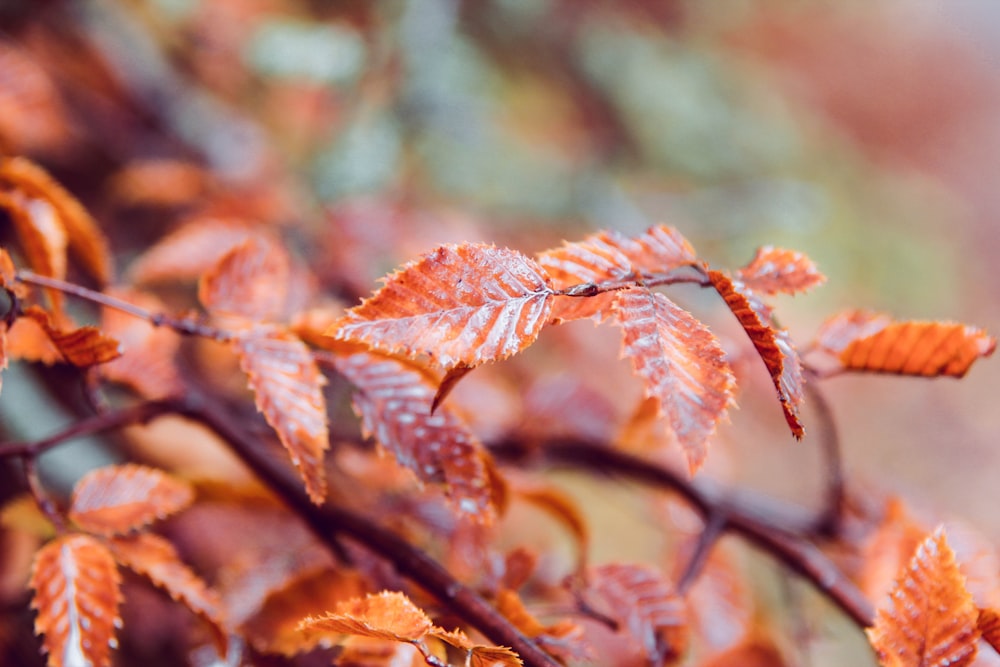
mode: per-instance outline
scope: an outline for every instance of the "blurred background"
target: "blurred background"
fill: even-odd
[[[623,0],[344,1],[270,0],[0,0],[0,148],[45,164],[103,223],[123,267],[191,211],[239,215],[282,230],[331,291],[348,300],[367,294],[384,272],[441,242],[485,240],[531,252],[608,227],[632,234],[660,221],[676,226],[713,265],[735,267],[751,259],[754,248],[766,243],[804,250],[830,279],[815,293],[777,302],[778,315],[795,340],[806,342],[823,319],[846,307],[869,307],[907,319],[953,319],[1000,331],[1000,5],[990,0],[863,2]],[[850,482],[859,493],[897,494],[938,517],[962,516],[997,543],[1000,539],[996,484],[1000,468],[1000,369],[994,360],[981,363],[962,382],[844,377],[824,383],[838,420]],[[783,497],[816,499],[816,449],[787,437],[764,369],[749,365],[739,410],[721,434],[719,472]],[[0,407],[7,430],[26,436],[32,425],[19,417],[18,386],[8,377]],[[616,363],[617,342],[612,345],[595,370]],[[713,300],[694,294],[685,305],[706,309]]]

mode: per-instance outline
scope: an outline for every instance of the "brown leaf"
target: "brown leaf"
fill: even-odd
[[[705,460],[708,439],[733,403],[734,378],[718,340],[702,323],[661,294],[642,288],[622,290],[616,296],[613,312],[622,331],[622,356],[631,359],[635,374],[642,379],[646,396],[657,400],[659,416],[665,417],[668,434],[685,452],[691,473],[697,471]]]
[[[85,326],[70,330],[63,330],[52,325],[50,317],[42,308],[33,305],[24,310],[23,316],[36,322],[64,360],[72,365],[83,368],[112,361],[122,355],[121,345],[117,340],[105,335],[94,326]]]
[[[519,667],[523,665],[523,662],[515,652],[506,647],[474,646],[470,651],[467,661],[468,667]]]
[[[320,614],[346,600],[363,595],[365,586],[363,579],[356,571],[320,568],[297,573],[295,578],[280,589],[269,594],[258,612],[242,625],[241,633],[257,650],[289,656],[314,648],[317,641],[308,641],[297,629],[299,622],[306,616]]]
[[[420,371],[398,360],[366,352],[336,359],[337,369],[359,389],[354,398],[354,406],[362,421],[362,428],[366,437],[374,437],[379,446],[391,452],[400,464],[412,470],[423,483],[444,484],[447,494],[459,511],[482,521],[490,521],[496,512],[494,486],[490,476],[487,454],[465,424],[446,405],[431,415],[431,409],[436,391],[433,383]]]
[[[63,280],[66,276],[67,265],[66,252],[68,242],[65,230],[56,217],[55,209],[46,201],[30,198],[19,192],[5,192],[0,189],[0,208],[5,209],[11,220],[27,263],[37,274]],[[49,288],[46,292],[54,309],[60,311],[62,307],[63,297],[62,292]]]
[[[149,533],[140,533],[132,536],[112,538],[109,545],[117,561],[137,573],[147,578],[156,586],[166,591],[174,600],[179,601],[208,624],[220,655],[226,655],[228,635],[223,618],[223,612],[218,594],[207,587],[204,581],[183,562],[172,544],[160,536]]]
[[[357,636],[352,636],[342,642],[341,650],[337,656],[335,663],[337,667],[427,667],[428,663],[417,647],[411,644],[406,644],[394,641]]]
[[[256,233],[244,221],[229,219],[194,217],[147,250],[130,268],[129,272],[135,283],[173,282],[196,279],[209,270],[226,254]]]
[[[1000,612],[992,607],[986,609],[980,609],[977,620],[977,626],[983,638],[1000,654]]]
[[[151,159],[147,160],[135,160],[127,164],[113,176],[109,185],[110,195],[119,205],[128,206],[165,207],[171,208],[189,205],[197,200],[204,194],[208,184],[209,178],[204,169],[192,163],[166,159]]]
[[[7,343],[7,327],[6,322],[0,322],[0,372],[4,371],[8,366]],[[2,389],[2,373],[0,373],[0,391]]]
[[[180,345],[180,335],[168,327],[155,327],[145,320],[113,308],[103,308],[102,312],[101,331],[122,343],[123,356],[100,366],[100,375],[107,379],[130,387],[146,399],[158,399],[181,393],[184,387],[173,358]],[[152,295],[131,290],[119,289],[105,292],[156,314],[165,310],[162,302]]]
[[[101,284],[108,283],[112,272],[112,256],[106,239],[95,221],[77,199],[66,190],[38,165],[24,158],[15,158],[0,159],[0,181],[16,188],[32,199],[46,202],[54,211],[57,223],[63,229],[73,251],[86,271]]]
[[[702,664],[702,667],[783,667],[788,664],[778,649],[771,641],[758,638],[749,638],[742,643],[733,647]]]
[[[965,667],[975,659],[980,632],[977,627],[978,611],[968,591],[943,530],[938,529],[921,543],[908,566],[900,571],[893,588],[884,604],[878,610],[874,626],[865,631],[883,667]]]
[[[539,622],[526,607],[518,594],[511,589],[502,589],[498,592],[495,604],[498,611],[527,637],[534,639],[550,654],[562,658],[565,663],[574,658],[583,658],[586,654],[585,648],[581,640],[582,636],[582,627],[570,621],[562,621],[552,625],[546,626]]]
[[[799,407],[803,401],[802,375],[799,357],[785,330],[775,328],[772,324],[770,309],[742,282],[731,278],[723,272],[710,270],[708,276],[713,286],[723,298],[746,332],[770,374],[780,400],[786,421],[796,439],[802,439],[805,430],[799,419]]]
[[[646,566],[629,564],[612,563],[591,570],[589,586],[603,600],[607,615],[620,623],[619,631],[625,630],[641,647],[646,657],[660,665],[665,656],[680,654],[685,648],[687,640],[687,611],[684,602],[660,573]]]
[[[7,351],[10,358],[50,365],[64,361],[62,356],[38,321],[29,316],[17,318],[7,332]]]
[[[747,265],[737,271],[736,277],[746,285],[749,289],[767,294],[786,293],[791,294],[808,290],[825,282],[826,278],[809,258],[801,252],[768,246],[758,248],[755,258]]]
[[[9,254],[6,249],[0,247],[0,286],[10,290],[14,291],[17,286],[16,275],[16,268]]]
[[[349,312],[329,333],[340,339],[363,343],[376,350],[391,354],[428,355],[441,367],[450,369],[460,364],[472,366],[509,357],[533,343],[547,320],[553,294],[544,270],[529,258],[515,251],[482,244],[442,245],[386,278],[382,288]]]
[[[876,332],[872,326],[866,327],[867,335],[852,340],[839,352],[839,360],[846,370],[929,377],[948,376],[962,378],[977,359],[990,356],[996,348],[996,340],[981,329],[959,323],[949,322],[905,321],[888,323]]]
[[[25,50],[15,47],[12,39],[4,39],[0,44],[0,146],[10,147],[12,153],[39,153],[64,155],[74,147],[76,137],[70,128],[65,108],[53,82],[43,66]]]
[[[111,649],[117,645],[116,629],[121,623],[118,610],[121,601],[120,578],[114,559],[108,548],[95,538],[80,534],[70,534],[51,541],[36,554],[32,570],[31,586],[35,591],[31,607],[36,610],[35,634],[44,634],[43,645],[47,654],[49,667],[77,667],[83,665],[107,667],[111,664]]]
[[[126,464],[100,468],[87,473],[75,485],[70,504],[69,517],[80,528],[89,532],[102,535],[114,535],[126,533],[143,527],[158,519],[163,519],[187,507],[194,500],[194,492],[187,483],[172,477],[160,470],[135,464]]]
[[[255,322],[272,319],[281,314],[286,301],[291,267],[289,258],[285,251],[277,245],[256,237],[250,237],[224,255],[212,269],[202,276],[199,287],[199,299],[206,309],[216,314],[244,317]]]
[[[329,444],[326,408],[322,391],[326,380],[317,367],[309,350],[301,340],[281,328],[258,326],[240,334],[232,340],[250,387],[254,393],[256,406],[276,433],[302,478],[308,495],[317,504],[322,503],[326,495],[326,476],[323,458]]]
[[[356,635],[405,642],[419,642],[435,627],[431,619],[402,593],[383,591],[383,592],[345,601],[338,605],[336,612],[318,616],[310,616],[302,620],[298,627],[308,636],[325,637],[335,641],[342,635]]]
[[[629,238],[616,231],[605,231],[587,237],[581,242],[566,243],[561,247],[538,254],[539,264],[547,271],[556,289],[567,289],[573,286],[634,278],[665,272],[695,261],[695,250],[675,228],[659,225],[634,238]],[[599,294],[591,297],[557,297],[553,303],[552,316],[554,321],[567,321],[596,316],[602,320],[610,313],[613,298],[612,294]]]

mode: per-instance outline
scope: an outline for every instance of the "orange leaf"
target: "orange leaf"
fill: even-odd
[[[704,667],[783,667],[788,664],[782,655],[771,641],[755,638],[750,638],[741,643],[716,656],[701,666]]]
[[[990,356],[996,348],[996,339],[977,328],[958,323],[945,322],[905,321],[888,323],[877,331],[872,332],[869,326],[866,336],[853,339],[839,352],[839,359],[844,368],[848,370],[928,377],[948,376],[962,378],[977,359]]]
[[[767,246],[758,249],[754,259],[746,266],[737,271],[737,278],[752,290],[768,294],[783,293],[794,294],[822,284],[826,281],[826,277],[818,271],[815,265],[807,256],[800,252]]]
[[[181,602],[189,609],[209,624],[220,655],[226,655],[228,636],[223,619],[221,601],[216,593],[208,588],[203,580],[199,577],[183,562],[172,544],[160,536],[149,533],[140,533],[132,536],[112,538],[109,545],[117,561],[137,573],[147,578],[156,586],[166,591],[173,599]]]
[[[707,272],[713,286],[723,298],[746,332],[768,370],[778,394],[786,420],[795,438],[802,439],[805,430],[799,419],[799,407],[803,399],[802,374],[799,358],[785,330],[775,328],[771,323],[771,310],[742,282],[731,278],[723,272],[711,270]]]
[[[733,394],[735,379],[725,359],[725,354],[714,335],[699,321],[661,294],[642,288],[623,290],[616,295],[614,313],[622,332],[622,356],[631,358],[635,374],[643,380],[646,396],[657,400],[659,414],[666,418],[668,434],[686,453],[690,471],[695,472],[705,461],[707,441],[734,401]]]
[[[938,529],[921,543],[908,566],[900,572],[886,602],[878,611],[874,626],[865,631],[883,667],[965,667],[975,660],[980,632],[977,627],[978,612],[971,595],[965,588],[965,579],[960,572],[953,552],[942,529]]]
[[[254,230],[244,222],[238,220],[195,217],[162,239],[146,251],[129,269],[135,283],[171,282],[196,279],[214,266],[223,256],[255,234]]]
[[[143,527],[158,519],[162,519],[185,508],[193,501],[194,493],[189,485],[157,469],[135,464],[127,464],[96,469],[83,476],[76,484],[71,498],[69,518],[82,529],[95,534],[106,535],[123,534]]]
[[[516,653],[509,648],[505,647],[474,646],[470,651],[467,661],[468,667],[519,667],[523,665],[523,662]]]
[[[316,504],[322,503],[326,495],[326,480],[323,457],[329,443],[326,409],[322,389],[326,381],[305,344],[292,334],[279,328],[259,326],[240,334],[232,340],[250,387],[254,393],[256,406],[276,433],[303,479],[307,493]]]
[[[208,310],[217,314],[232,315],[258,321],[274,318],[281,313],[286,301],[291,267],[289,257],[282,248],[256,237],[250,237],[226,253],[212,269],[202,277],[199,287],[199,299]]]
[[[993,647],[995,651],[1000,652],[1000,612],[992,608],[980,609],[977,621],[977,625],[982,637]]]
[[[54,211],[59,226],[63,229],[74,252],[87,272],[101,284],[107,283],[111,277],[112,257],[106,239],[95,221],[77,199],[66,190],[38,165],[24,158],[15,157],[0,160],[0,180],[24,192],[28,197],[46,202]]]
[[[544,486],[539,484],[534,486],[518,485],[514,488],[517,496],[545,511],[562,523],[570,531],[577,543],[579,568],[585,567],[585,562],[589,549],[589,529],[581,509],[570,496],[553,486]]]
[[[20,359],[31,362],[38,362],[48,365],[62,362],[63,358],[39,322],[29,316],[17,318],[7,332],[7,350],[11,359]],[[32,306],[28,310],[35,308],[38,306]]]
[[[539,254],[538,262],[549,274],[555,287],[561,289],[589,283],[595,284],[665,272],[695,261],[695,250],[675,228],[659,225],[634,238],[629,238],[616,231],[605,231]],[[558,297],[553,304],[553,320],[566,321],[596,316],[603,320],[610,311],[613,294],[599,294],[592,297]]]
[[[145,320],[113,308],[103,308],[102,312],[101,331],[121,342],[124,351],[122,356],[101,366],[100,373],[106,379],[129,386],[145,398],[156,399],[179,394],[184,388],[173,358],[180,345],[180,335],[168,327],[155,327]],[[136,291],[120,289],[106,291],[111,295],[155,313],[164,311],[164,305],[154,296]]]
[[[515,251],[482,244],[442,245],[386,278],[384,287],[353,309],[328,333],[340,339],[363,343],[376,350],[393,354],[400,352],[410,356],[426,354],[446,370],[461,364],[472,366],[509,357],[533,343],[548,318],[553,293],[543,269],[529,258]]]
[[[65,230],[56,217],[55,209],[46,201],[27,197],[21,192],[5,192],[0,189],[0,208],[6,210],[12,222],[26,260],[29,266],[40,275],[61,279],[66,278],[66,251],[68,242]],[[63,297],[61,292],[52,289],[46,291],[54,308],[60,311]]]
[[[70,127],[65,108],[55,85],[43,65],[28,50],[14,46],[20,41],[8,38],[0,42],[0,145],[10,152],[51,155],[71,155],[79,137]]]
[[[374,437],[378,445],[391,452],[400,464],[412,470],[422,482],[445,485],[448,496],[460,511],[482,521],[489,521],[495,513],[494,490],[486,454],[482,446],[459,418],[445,406],[430,414],[436,391],[434,385],[418,370],[398,360],[366,352],[337,358],[337,369],[359,389],[354,398],[354,408],[361,418],[365,437]]]
[[[299,629],[308,635],[317,635],[335,640],[341,635],[356,635],[405,642],[420,642],[434,627],[431,619],[402,593],[383,591],[383,592],[345,601],[338,605],[336,612],[316,617],[311,615],[300,622]]]
[[[33,320],[39,325],[64,360],[73,365],[82,368],[111,361],[122,355],[120,342],[101,333],[96,327],[86,326],[66,331],[52,325],[49,315],[41,308],[33,305],[24,310],[24,316]]]
[[[683,651],[687,640],[687,611],[683,599],[675,594],[671,585],[656,571],[646,566],[626,564],[607,564],[591,571],[590,587],[604,601],[607,615],[620,622],[621,626],[642,648],[646,656],[656,664],[661,664],[665,656],[677,655]]]
[[[36,554],[31,575],[31,586],[35,591],[31,606],[38,612],[35,622],[35,634],[44,634],[43,646],[48,654],[48,667],[77,667],[83,665],[107,667],[111,664],[110,651],[117,645],[116,628],[121,622],[118,611],[120,600],[120,577],[113,557],[106,546],[93,537],[80,534],[71,534],[51,541]]]
[[[110,195],[121,206],[176,207],[188,205],[196,201],[204,194],[208,184],[209,178],[204,169],[191,163],[166,159],[150,159],[146,160],[135,160],[127,164],[115,174],[109,185]]]
[[[880,331],[893,322],[890,316],[860,309],[842,312],[830,318],[823,323],[817,332],[815,338],[816,346],[836,356],[840,354],[852,341],[870,336]]]
[[[5,322],[0,322],[0,372],[8,367],[7,344],[7,326]],[[0,374],[0,390],[2,390],[2,374]]]

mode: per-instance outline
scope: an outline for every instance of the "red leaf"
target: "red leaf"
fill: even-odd
[[[94,220],[77,199],[66,190],[38,165],[24,158],[0,159],[0,180],[16,188],[35,201],[45,202],[54,212],[56,223],[63,230],[76,256],[87,271],[101,284],[107,283],[111,277],[112,258],[107,241]]]
[[[400,464],[412,470],[422,482],[445,485],[448,495],[460,511],[483,521],[489,521],[495,513],[493,484],[485,451],[463,422],[445,406],[430,414],[436,390],[426,375],[401,361],[367,352],[337,358],[337,369],[358,388],[353,403],[362,421],[365,437],[374,437],[378,444],[392,453]]]
[[[806,255],[800,252],[767,246],[758,249],[754,259],[746,266],[737,271],[737,278],[752,290],[768,294],[783,293],[792,294],[810,289],[825,282],[826,278]]]
[[[656,400],[662,417],[666,418],[668,434],[684,449],[692,474],[704,463],[707,441],[734,401],[733,394],[735,379],[725,359],[725,354],[714,335],[699,321],[661,294],[639,288],[621,291],[616,296],[614,310],[617,322],[622,328],[622,356],[630,358],[635,372],[644,382],[646,396]]]
[[[860,314],[851,319],[850,314],[825,325],[818,336],[825,348],[837,352],[840,363],[847,370],[927,377],[948,376],[962,378],[977,359],[990,356],[996,348],[996,340],[980,329],[959,323],[918,321],[891,322],[887,317]]]
[[[202,277],[199,287],[199,300],[212,313],[242,317],[254,321],[272,319],[282,313],[286,301],[291,267],[289,257],[281,247],[256,237],[250,237],[224,255],[213,268]]]
[[[238,354],[242,370],[246,373],[250,387],[254,392],[257,409],[262,412],[268,424],[274,429],[304,481],[306,490],[313,502],[320,504],[326,496],[326,480],[323,457],[329,443],[326,411],[322,388],[326,381],[318,369],[309,350],[303,342],[289,332],[273,327],[258,326],[235,337],[232,342]]]
[[[121,356],[122,350],[118,341],[101,333],[96,327],[86,326],[71,330],[63,330],[52,325],[49,315],[41,308],[33,305],[24,310],[24,317],[29,318],[37,323],[65,361],[80,368],[84,368],[111,361]]]
[[[800,361],[786,331],[774,327],[771,323],[771,310],[742,282],[731,278],[723,272],[711,270],[707,272],[713,286],[723,298],[746,332],[770,374],[778,394],[786,420],[795,438],[802,439],[805,430],[799,419],[799,407],[803,399],[802,376]]]
[[[185,482],[172,477],[160,470],[135,464],[117,465],[94,470],[82,477],[75,485],[70,504],[69,516],[74,523],[82,529],[95,534],[106,535],[123,534],[143,527],[158,519],[162,519],[185,508],[193,501],[194,495],[192,488]]]
[[[686,644],[687,626],[687,613],[684,601],[674,593],[673,588],[657,571],[645,566],[625,564],[608,564],[592,570],[589,587],[602,598],[610,617],[620,622],[621,628],[628,632],[642,648],[646,657],[660,665],[665,656],[679,654]]]
[[[371,594],[363,598],[355,598],[339,604],[336,612],[316,617],[310,616],[300,622],[299,629],[307,635],[323,636],[335,640],[341,635],[356,635],[405,642],[419,642],[435,628],[431,619],[401,592],[386,592]]]
[[[147,283],[196,279],[215,265],[220,259],[255,233],[246,223],[236,220],[198,217],[190,220],[150,248],[131,266],[129,271],[135,283]]]
[[[616,231],[606,231],[590,236],[579,242],[565,243],[562,247],[539,253],[538,262],[549,274],[555,287],[561,290],[588,283],[595,284],[663,273],[695,261],[695,251],[676,229],[663,225],[650,228],[639,237],[629,238]],[[591,297],[557,297],[553,303],[553,321],[566,321],[596,316],[603,320],[610,312],[613,294],[599,294]]]
[[[938,529],[919,546],[908,566],[901,570],[885,604],[878,610],[874,626],[865,631],[883,667],[965,667],[973,662],[977,654],[980,632],[977,627],[978,611],[969,592],[965,589],[965,579],[960,572],[943,530]]]
[[[80,534],[71,534],[49,542],[35,555],[30,584],[35,591],[31,606],[38,612],[35,622],[35,634],[45,634],[43,642],[50,667],[78,667],[84,665],[107,667],[111,664],[110,652],[116,645],[116,628],[121,622],[118,612],[120,601],[120,577],[113,558],[107,547],[93,537]]]
[[[386,278],[384,287],[353,309],[328,333],[340,339],[363,343],[376,350],[392,354],[402,353],[411,356],[426,354],[446,370],[461,364],[472,366],[509,357],[533,343],[547,319],[553,294],[544,271],[531,259],[515,251],[481,244],[442,245]]]

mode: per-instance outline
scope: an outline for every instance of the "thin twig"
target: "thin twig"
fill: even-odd
[[[810,373],[804,386],[810,402],[815,408],[816,417],[819,423],[819,445],[823,456],[824,482],[823,509],[816,521],[815,532],[825,537],[833,537],[837,535],[841,527],[845,494],[845,482],[839,432],[833,415],[832,408],[824,393],[817,384],[815,376]]]
[[[676,586],[677,592],[683,596],[695,582],[703,569],[707,561],[712,549],[724,533],[728,518],[720,512],[714,512],[708,516],[705,526],[699,536],[694,550]]]

